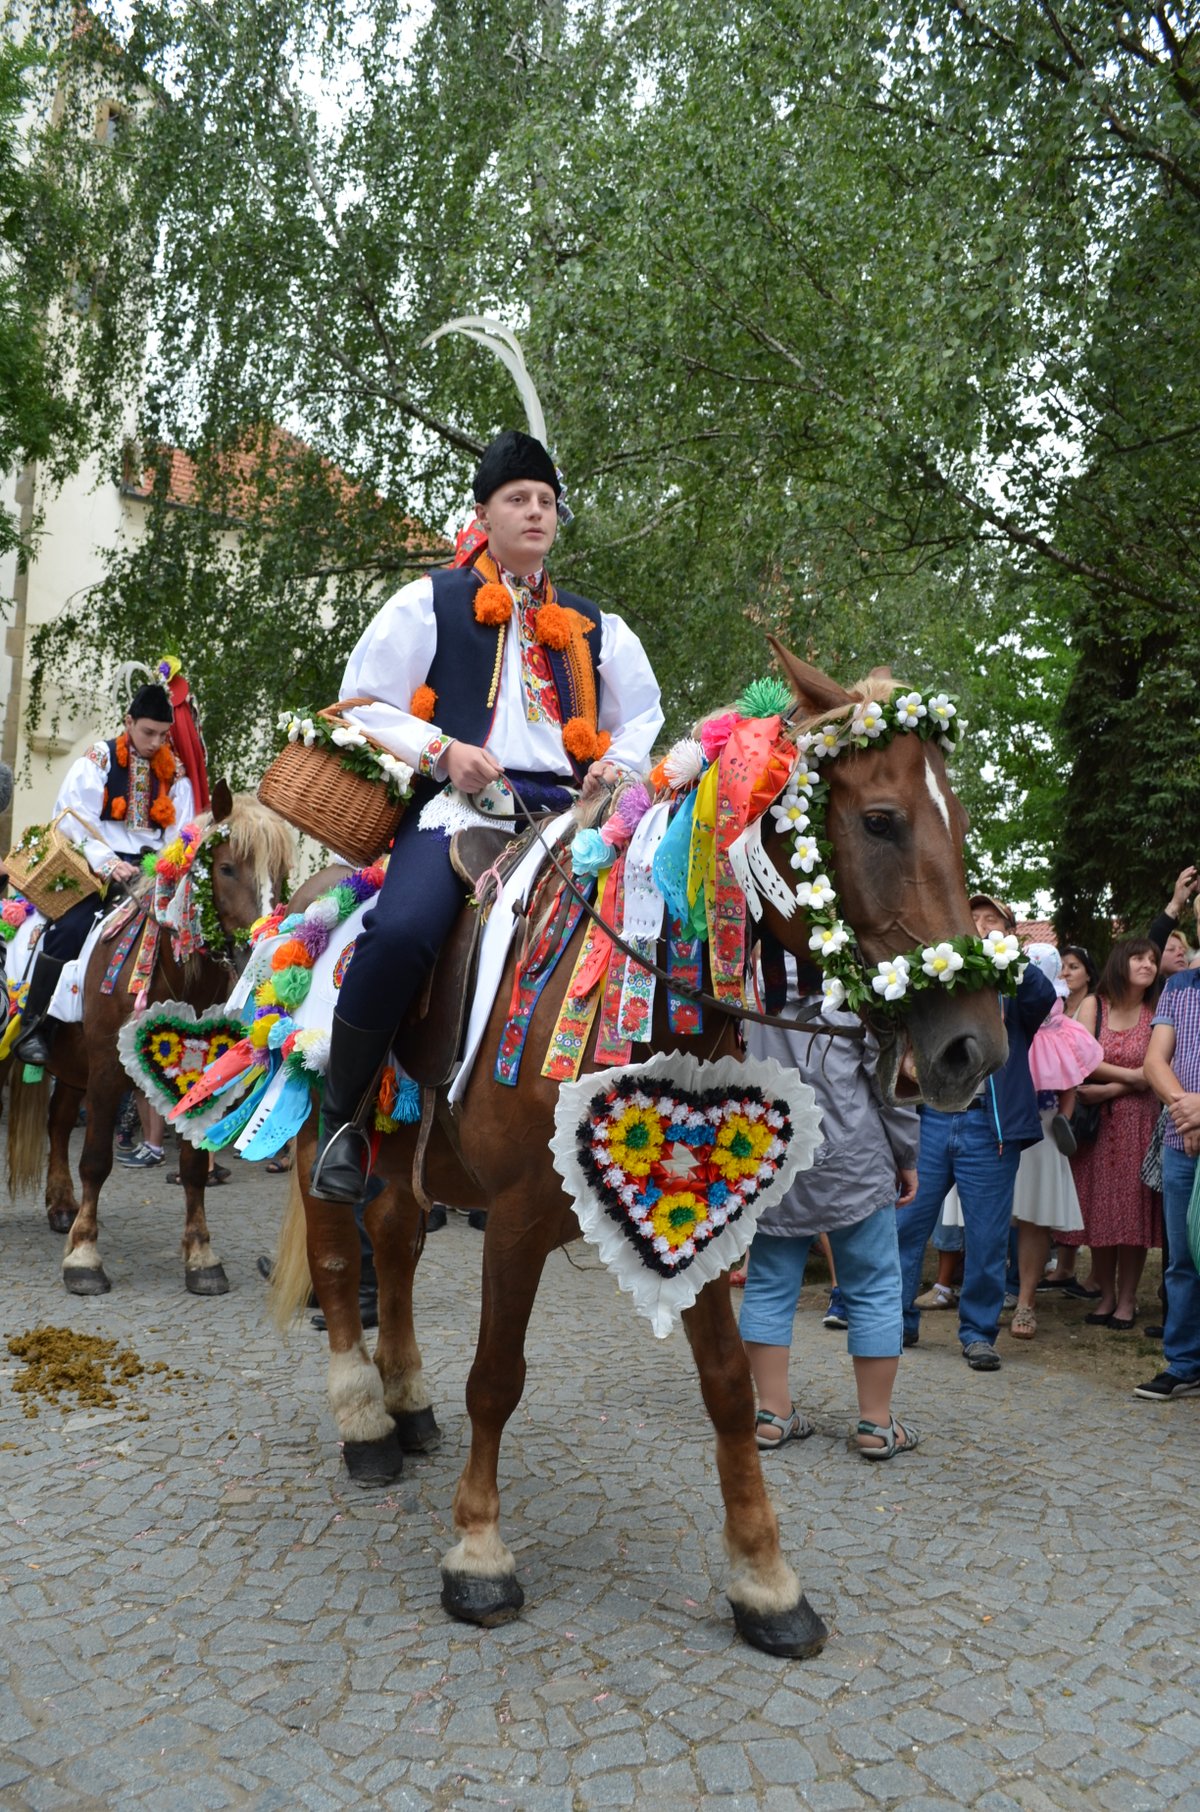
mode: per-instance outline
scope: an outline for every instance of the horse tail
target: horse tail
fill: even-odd
[[[306,1304],[312,1287],[308,1260],[305,1206],[299,1178],[299,1157],[294,1155],[287,1206],[280,1230],[272,1272],[270,1296],[272,1316],[281,1333],[286,1333]]]
[[[18,1061],[11,1067],[8,1092],[8,1184],[10,1196],[39,1185],[44,1175],[48,1148],[48,1114],[51,1080],[45,1071],[38,1083],[27,1083],[22,1078],[22,1065]]]

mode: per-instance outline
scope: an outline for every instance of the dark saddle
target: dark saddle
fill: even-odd
[[[424,989],[392,1041],[396,1059],[409,1077],[423,1087],[441,1088],[449,1084],[459,1059],[475,989],[479,941],[489,899],[494,900],[498,889],[489,889],[487,900],[462,911],[440,953]],[[539,834],[535,825],[515,834],[486,825],[460,830],[451,837],[451,861],[460,878],[474,891],[488,871],[495,869],[501,880],[511,873]]]

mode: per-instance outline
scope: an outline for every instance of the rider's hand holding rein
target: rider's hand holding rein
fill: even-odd
[[[499,763],[486,749],[456,740],[450,746],[443,758],[446,776],[459,791],[469,794],[478,792],[500,777],[503,771]]]

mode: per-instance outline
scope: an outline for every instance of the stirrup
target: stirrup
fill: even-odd
[[[354,1121],[348,1121],[334,1131],[325,1142],[312,1167],[309,1182],[310,1192],[320,1200],[352,1206],[378,1192],[380,1187],[378,1183],[371,1190],[372,1178],[370,1142],[362,1128]],[[334,1173],[327,1181],[323,1173],[327,1162],[339,1140],[346,1134],[353,1135],[365,1160],[364,1167],[355,1162],[353,1186],[348,1182],[349,1160],[345,1155],[335,1157],[330,1167]],[[336,1174],[340,1167],[346,1173],[342,1178]]]

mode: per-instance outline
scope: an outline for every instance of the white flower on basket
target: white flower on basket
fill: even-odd
[[[886,725],[883,706],[876,701],[867,701],[856,709],[850,727],[850,737],[864,737],[872,741],[884,732]]]
[[[924,974],[945,984],[949,983],[957,971],[962,970],[964,958],[949,942],[944,942],[935,947],[926,947],[922,953],[922,969]]]
[[[935,719],[943,729],[947,729],[951,721],[956,715],[956,707],[945,693],[940,693],[930,699],[928,706],[928,712],[931,718]]]
[[[387,752],[382,752],[377,755],[378,766],[388,779],[394,781],[400,791],[406,792],[410,789],[413,778],[414,770],[409,764]]]
[[[843,924],[838,922],[831,926],[818,926],[810,933],[809,948],[817,954],[819,960],[823,957],[833,955],[841,951],[849,941],[849,932]]]
[[[294,743],[299,739],[301,732],[301,725],[299,719],[292,717],[286,722],[287,737],[288,741]]]
[[[821,853],[819,844],[815,838],[803,834],[796,837],[790,861],[791,867],[810,874],[820,861]]]
[[[1003,971],[1020,958],[1020,947],[1018,941],[1014,935],[993,930],[989,932],[983,940],[983,952],[998,970]]]
[[[368,746],[367,739],[362,731],[352,726],[343,726],[334,729],[331,733],[331,740],[335,745],[345,748],[356,748]]]
[[[846,989],[844,984],[838,977],[826,977],[823,982],[822,990],[823,996],[823,1005],[826,1009],[833,1010],[839,1009],[844,1005],[846,998]]]
[[[883,996],[885,1001],[894,1001],[902,998],[908,989],[909,971],[909,961],[901,955],[881,962],[877,965],[878,972],[872,979],[872,986],[875,992]]]
[[[927,710],[920,693],[913,691],[892,701],[896,717],[896,728],[904,730],[911,730],[917,728],[920,720],[926,717]]]
[[[789,786],[788,790],[770,807],[776,829],[784,832],[808,830],[810,821],[806,807],[806,802]]]
[[[317,740],[318,732],[315,723],[311,718],[304,718],[300,723],[299,728],[301,737],[306,747],[313,747]]]

